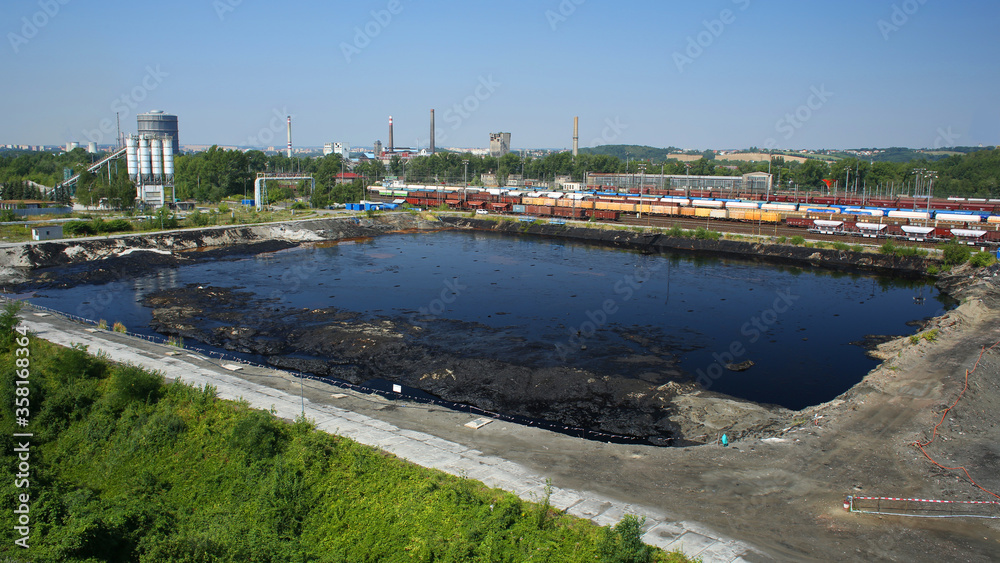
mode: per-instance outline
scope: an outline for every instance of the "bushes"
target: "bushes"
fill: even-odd
[[[925,257],[929,255],[928,251],[917,247],[907,246],[899,246],[891,241],[888,241],[880,247],[879,252],[885,255],[890,255],[902,257]]]
[[[75,236],[92,236],[117,232],[127,232],[133,230],[133,226],[128,220],[122,219],[116,219],[109,221],[105,221],[100,217],[85,221],[71,221],[63,224],[63,228],[65,233]]]
[[[802,245],[806,242],[805,241],[804,237],[797,235],[790,238],[789,241],[792,245],[794,245],[798,246]]]
[[[965,263],[969,258],[971,254],[971,250],[968,246],[962,245],[953,239],[942,246],[942,254],[945,265],[956,266]]]
[[[49,431],[32,443],[32,473],[37,476],[39,496],[32,495],[31,513],[38,515],[31,546],[32,561],[375,561],[379,560],[586,561],[679,561],[641,544],[641,521],[629,516],[613,528],[601,529],[549,507],[546,502],[530,503],[474,481],[424,469],[373,448],[314,430],[305,420],[290,425],[239,403],[215,400],[213,388],[195,389],[178,382],[162,387],[159,376],[132,366],[115,366],[86,354],[82,348],[65,349],[32,339],[32,357],[39,360],[32,374],[32,408]],[[17,462],[10,436],[17,431],[11,416],[0,418],[0,464],[15,468]],[[11,401],[15,385],[12,377],[0,377],[0,398]],[[0,511],[0,526],[11,531],[16,514]],[[9,350],[0,352],[0,361],[9,366],[15,356]],[[56,376],[51,371],[62,364],[68,367]],[[11,319],[0,313],[0,328]]]
[[[970,265],[976,268],[992,266],[996,261],[996,259],[992,253],[988,252],[980,252],[973,255],[969,262]]]

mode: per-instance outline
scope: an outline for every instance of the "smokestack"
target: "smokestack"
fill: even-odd
[[[389,132],[388,153],[394,153],[393,130],[393,120],[391,114],[389,117]]]
[[[579,118],[574,116],[573,141],[572,153],[573,157],[577,157],[578,153],[578,122]]]
[[[435,110],[431,108],[430,113],[430,145],[429,150],[431,154],[435,154]]]
[[[289,115],[287,118],[287,135],[288,139],[287,146],[287,157],[290,158],[292,157],[292,147],[291,124],[291,118]]]

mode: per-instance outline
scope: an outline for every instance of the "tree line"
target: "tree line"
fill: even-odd
[[[1000,149],[988,149],[931,161],[923,159],[904,162],[876,162],[855,158],[844,158],[831,163],[819,160],[792,162],[776,155],[769,161],[726,164],[708,156],[692,162],[622,159],[614,155],[581,153],[576,158],[566,151],[535,157],[514,152],[498,157],[446,152],[404,160],[396,156],[385,165],[379,160],[351,163],[337,154],[314,157],[289,158],[282,154],[268,155],[260,151],[227,150],[215,146],[204,152],[179,155],[175,158],[175,196],[205,202],[236,198],[252,199],[255,178],[259,172],[293,172],[315,176],[315,190],[307,182],[269,181],[268,190],[271,201],[292,198],[308,199],[312,205],[320,207],[362,199],[365,186],[393,177],[411,184],[481,185],[485,175],[495,175],[501,183],[518,176],[541,183],[565,176],[580,183],[586,173],[634,173],[678,175],[725,176],[771,171],[780,189],[827,190],[827,181],[838,190],[924,195],[933,187],[934,196],[1000,197]],[[0,185],[11,186],[0,193],[6,199],[19,199],[21,194],[41,198],[41,194],[29,194],[22,189],[28,179],[51,187],[62,181],[64,167],[79,171],[101,155],[91,155],[79,148],[67,153],[26,152],[0,154]],[[114,207],[130,207],[134,199],[134,186],[127,176],[124,162],[115,162],[110,173],[81,174],[75,194],[78,201],[89,206],[104,200]],[[345,182],[337,180],[341,172],[352,172],[358,176]],[[47,198],[68,198],[68,193],[58,191]],[[936,174],[932,185],[922,170]]]

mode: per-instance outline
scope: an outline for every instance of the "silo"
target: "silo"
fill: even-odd
[[[145,134],[152,136],[165,137],[169,136],[172,140],[173,144],[172,148],[174,154],[179,153],[178,128],[178,119],[176,115],[167,114],[160,110],[154,110],[146,113],[138,114],[137,118],[138,132],[140,135]]]
[[[161,177],[163,173],[162,158],[162,142],[159,138],[150,139],[151,155],[151,164],[152,174],[156,177]]]
[[[174,173],[173,148],[173,144],[170,137],[168,137],[163,140],[162,146],[163,152],[163,174],[168,177],[172,176]]]
[[[138,150],[138,156],[140,172],[142,176],[147,176],[151,174],[151,165],[149,139],[143,135],[139,137]]]
[[[127,169],[129,177],[133,178],[138,174],[137,145],[137,139],[131,135],[126,138],[126,153]]]

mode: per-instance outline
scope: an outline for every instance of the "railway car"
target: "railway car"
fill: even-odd
[[[905,219],[915,219],[926,220],[930,219],[930,213],[926,211],[906,211],[896,209],[898,210],[892,210],[887,213],[887,217]]]
[[[860,236],[867,238],[878,238],[886,235],[889,226],[884,224],[865,222],[859,221],[855,223],[855,227]]]
[[[620,217],[620,212],[607,210],[597,209],[589,209],[584,211],[587,216],[602,220],[613,220],[617,221]]]
[[[935,220],[940,221],[956,222],[975,223],[979,223],[983,221],[982,216],[976,214],[946,213],[938,212],[934,214]]]

